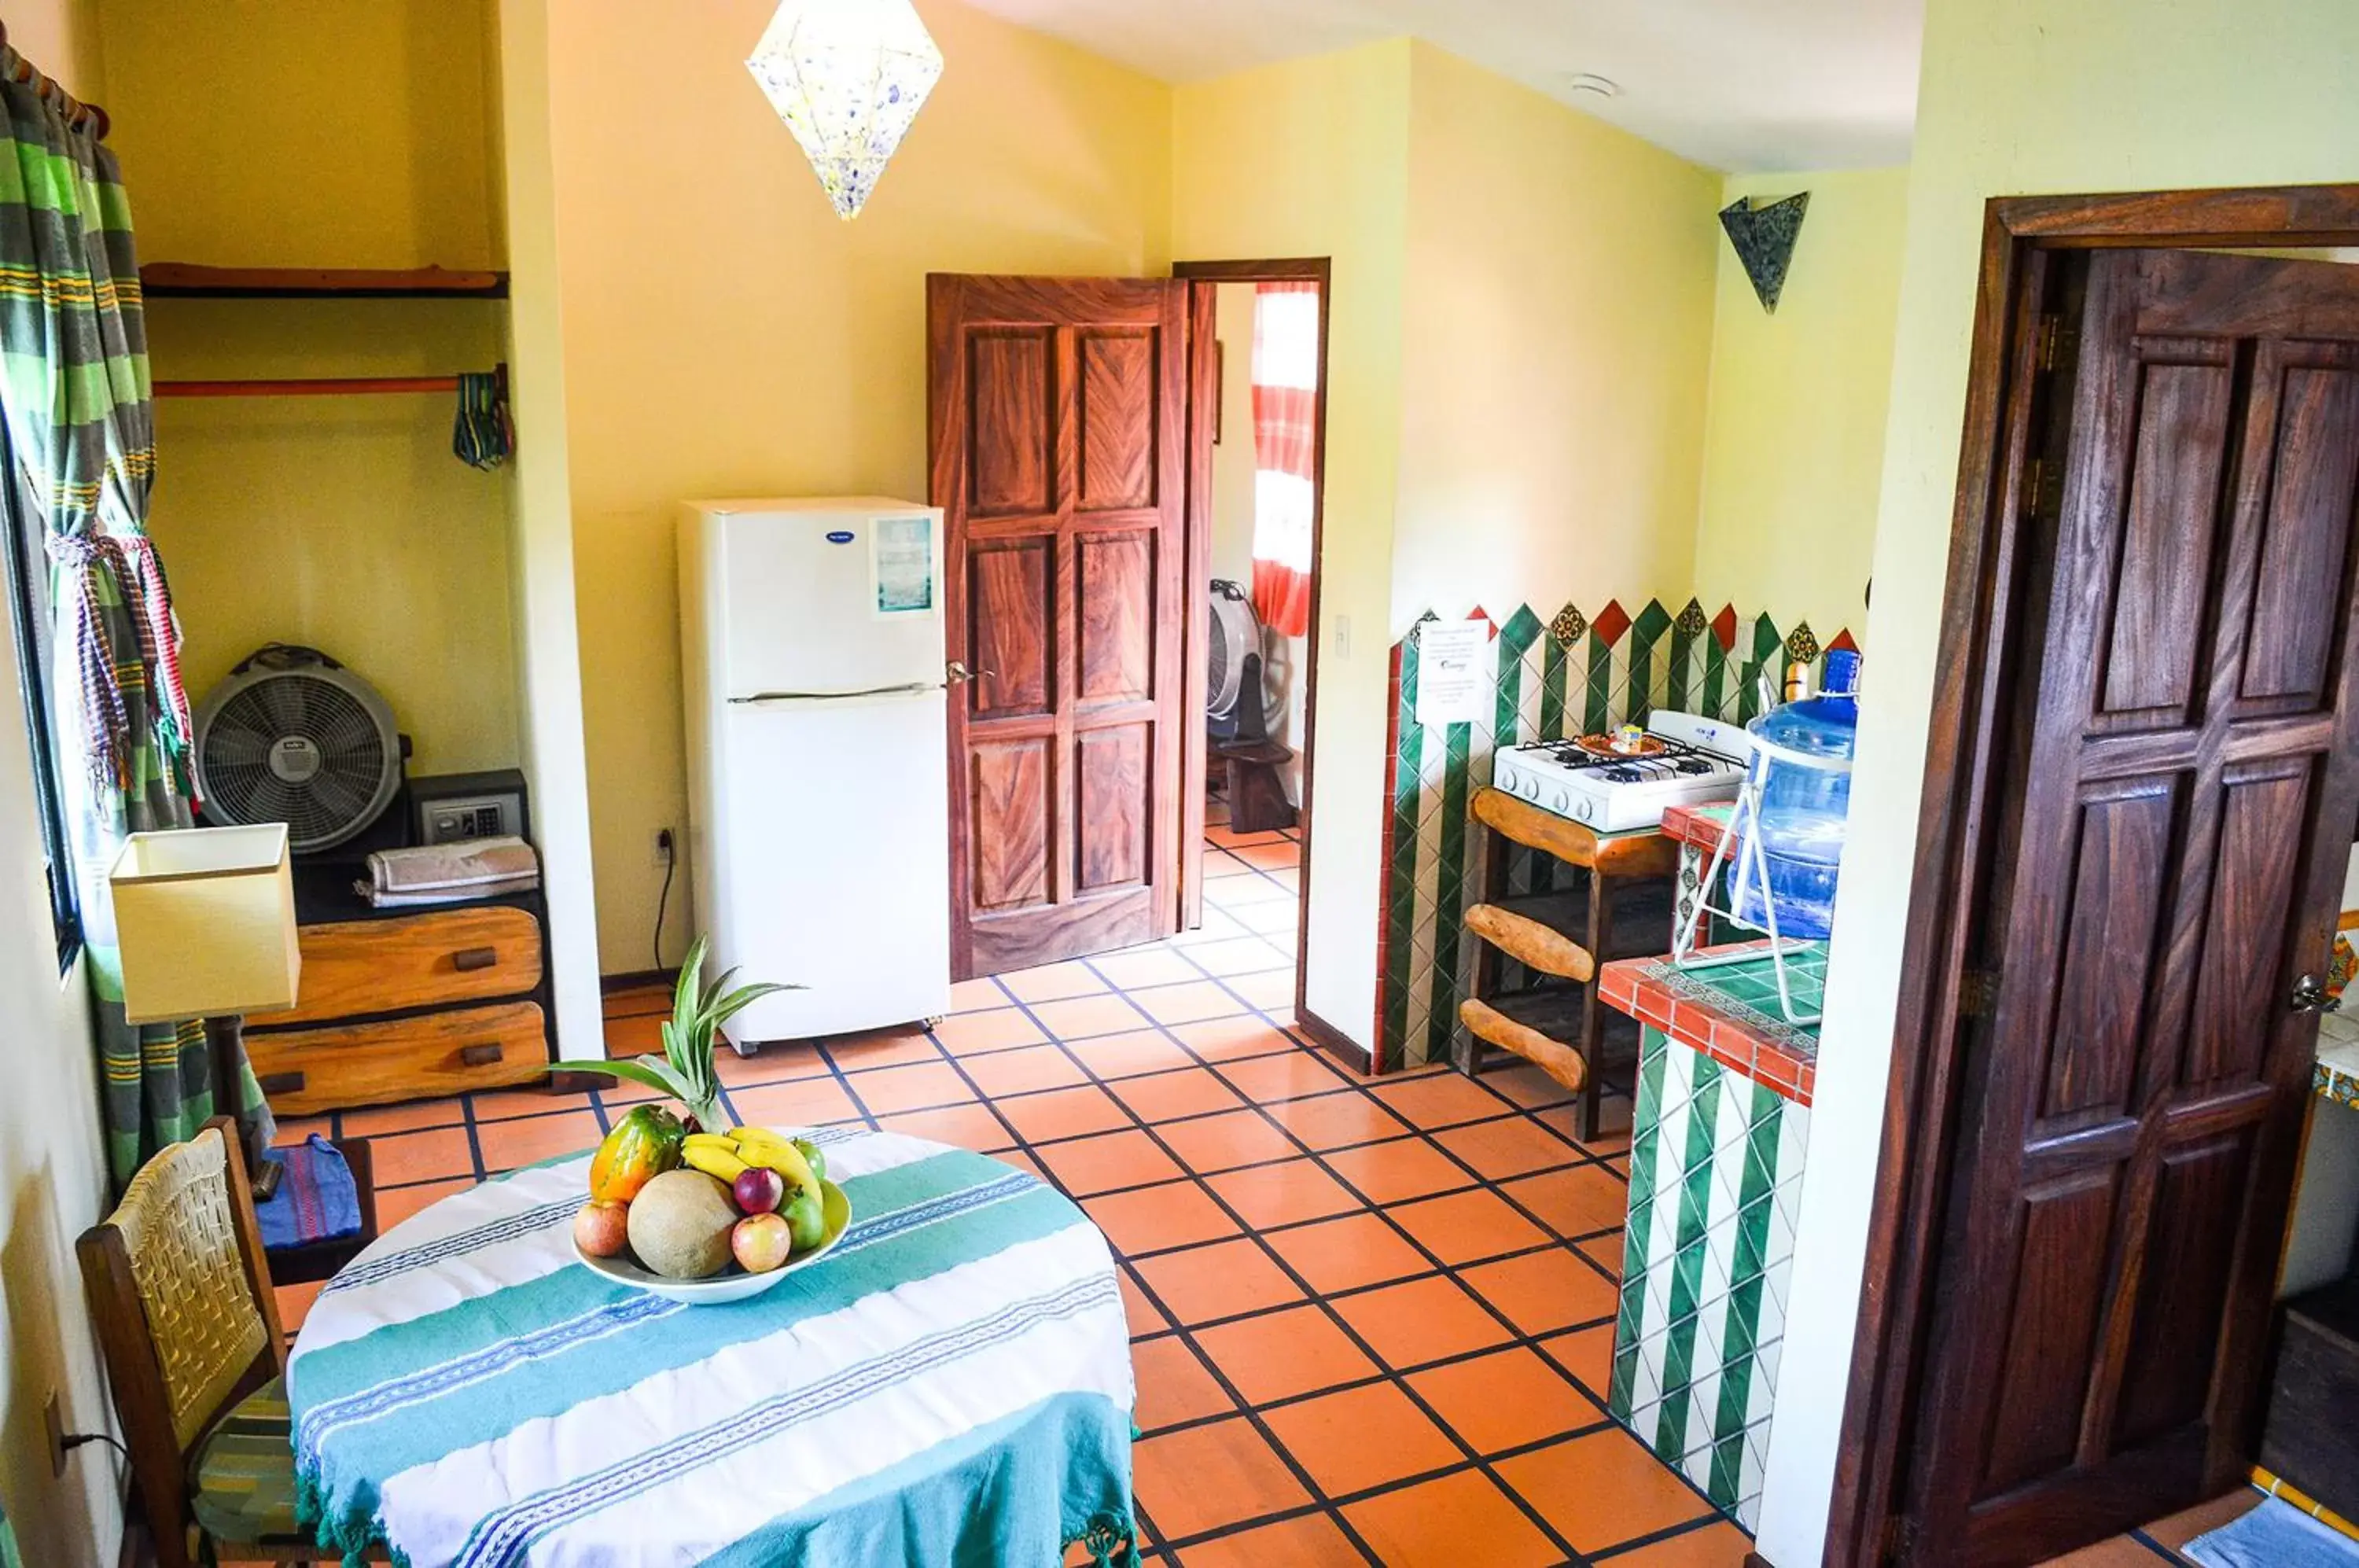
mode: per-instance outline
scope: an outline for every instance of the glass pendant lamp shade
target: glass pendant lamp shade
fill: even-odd
[[[801,147],[840,216],[848,220],[859,213],[941,73],[943,58],[908,0],[784,0],[747,64],[756,82]]]

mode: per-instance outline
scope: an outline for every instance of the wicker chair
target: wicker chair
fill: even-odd
[[[190,1140],[161,1151],[134,1179],[113,1214],[83,1235],[76,1246],[131,1463],[136,1497],[154,1541],[158,1568],[191,1568],[198,1563],[298,1563],[321,1561],[321,1549],[296,1528],[293,1460],[284,1383],[286,1348],[235,1126],[216,1117]],[[374,1198],[364,1147],[355,1164],[366,1234],[375,1234]]]

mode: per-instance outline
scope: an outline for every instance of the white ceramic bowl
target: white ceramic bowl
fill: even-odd
[[[824,1237],[816,1247],[796,1256],[779,1269],[763,1274],[749,1274],[733,1263],[728,1272],[703,1279],[683,1280],[666,1278],[643,1268],[627,1255],[614,1258],[592,1257],[575,1245],[576,1256],[585,1267],[617,1282],[668,1299],[691,1304],[719,1305],[741,1301],[766,1292],[792,1273],[826,1257],[848,1228],[852,1215],[847,1195],[832,1181],[821,1178],[821,1197],[826,1227]]]

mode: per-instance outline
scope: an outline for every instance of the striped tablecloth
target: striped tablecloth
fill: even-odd
[[[1130,1520],[1132,1367],[1114,1265],[1103,1237],[1069,1201],[1028,1174],[981,1156],[897,1135],[839,1128],[818,1135],[855,1218],[832,1255],[749,1301],[686,1307],[607,1281],[574,1258],[570,1225],[585,1194],[587,1155],[527,1169],[441,1201],[389,1232],[325,1288],[295,1345],[288,1379],[302,1506],[323,1544],[348,1553],[382,1540],[413,1568],[650,1568],[927,1564],[1053,1568],[1066,1545],[1082,1540],[1103,1563],[1135,1563]]]

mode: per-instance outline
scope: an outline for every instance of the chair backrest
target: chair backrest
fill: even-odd
[[[171,1565],[187,1531],[186,1460],[189,1450],[223,1412],[284,1367],[284,1345],[235,1126],[227,1118],[214,1118],[192,1138],[162,1150],[135,1177],[113,1214],[82,1236],[77,1248],[140,1496],[163,1563]]]

